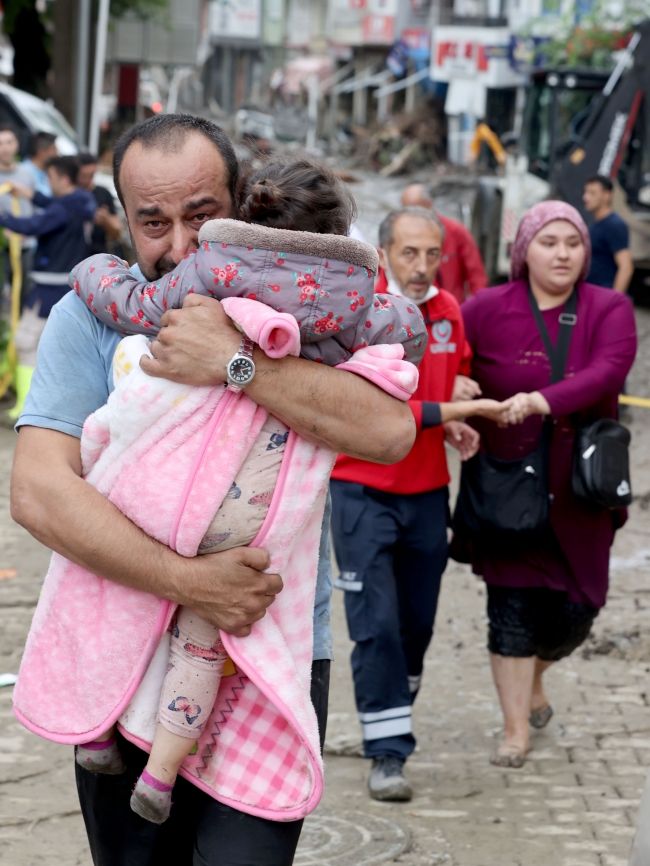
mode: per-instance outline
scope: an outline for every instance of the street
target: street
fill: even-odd
[[[434,639],[428,653],[423,684],[415,709],[414,724],[419,746],[406,767],[416,793],[410,803],[394,804],[371,801],[365,788],[368,763],[356,755],[361,738],[354,707],[348,658],[351,646],[344,621],[341,593],[335,591],[333,604],[335,646],[326,752],[326,787],[322,803],[306,823],[296,862],[300,866],[367,866],[381,861],[426,866],[626,866],[641,788],[650,760],[650,691],[650,410],[632,409],[626,417],[632,431],[632,475],[635,498],[627,525],[618,534],[613,552],[610,596],[587,644],[549,673],[548,687],[555,714],[547,729],[533,735],[533,750],[523,770],[500,770],[487,762],[499,731],[500,713],[489,670],[486,649],[485,589],[468,567],[451,563],[446,571]],[[74,785],[72,748],[52,744],[27,733],[11,715],[11,687],[0,688],[0,862],[21,866],[91,864]],[[9,515],[9,473],[16,434],[0,428],[0,569],[16,569],[18,576],[0,580],[0,673],[17,672],[23,645],[50,553],[12,522]],[[376,228],[388,205],[394,204],[405,181],[378,181],[369,174],[352,188],[361,206],[359,226],[370,242],[376,242]],[[640,350],[627,384],[629,393],[650,398],[650,310],[637,310]],[[452,202],[438,202],[441,211],[458,218]],[[459,465],[451,455],[455,481]]]

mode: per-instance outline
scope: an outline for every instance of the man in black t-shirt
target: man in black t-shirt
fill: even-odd
[[[78,185],[92,194],[97,202],[97,209],[95,215],[95,224],[91,237],[90,254],[104,253],[109,252],[122,256],[122,249],[119,241],[122,231],[122,225],[119,217],[117,216],[113,197],[108,189],[94,183],[94,177],[97,167],[97,158],[91,153],[82,153],[79,157],[79,164]]]
[[[587,282],[621,292],[626,292],[634,271],[634,267],[629,247],[629,234],[627,225],[612,209],[612,196],[613,184],[609,178],[602,176],[595,176],[586,181],[583,196],[584,208],[593,214],[594,221],[590,227],[590,234],[592,246],[592,260]]]

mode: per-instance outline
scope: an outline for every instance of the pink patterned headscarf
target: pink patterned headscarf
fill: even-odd
[[[554,200],[540,202],[533,206],[522,219],[519,225],[511,253],[510,280],[526,279],[528,272],[528,268],[525,259],[529,245],[535,235],[547,224],[556,220],[565,220],[571,223],[581,234],[585,250],[585,260],[579,279],[584,280],[590,269],[591,257],[591,245],[589,232],[579,212],[572,206],[565,202]]]

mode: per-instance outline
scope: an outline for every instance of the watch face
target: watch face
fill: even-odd
[[[243,357],[239,357],[232,360],[229,365],[228,370],[229,379],[234,383],[241,386],[249,383],[252,379],[254,374],[255,368],[252,361]]]

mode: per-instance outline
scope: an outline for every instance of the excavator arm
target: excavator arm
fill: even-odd
[[[650,19],[639,24],[625,53],[592,108],[580,131],[580,137],[558,168],[554,183],[556,195],[582,210],[582,196],[585,182],[589,177],[599,174],[617,180],[624,162],[628,156],[631,143],[638,147],[645,141],[649,145],[650,119]],[[638,178],[629,177],[630,183],[624,183],[631,207],[636,203],[643,183],[642,175],[638,171]],[[641,130],[641,141],[637,141],[637,130]],[[632,58],[633,68],[626,71]]]

